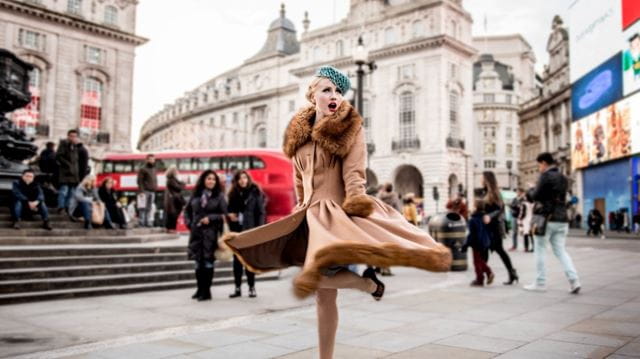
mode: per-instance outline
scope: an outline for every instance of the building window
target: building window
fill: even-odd
[[[321,49],[319,46],[315,46],[313,49],[313,62],[319,62],[321,59],[322,58]]]
[[[495,95],[493,94],[484,94],[483,97],[485,103],[491,103],[495,102]]]
[[[484,156],[495,156],[496,151],[496,147],[495,143],[491,142],[485,142],[484,147]]]
[[[506,147],[506,155],[509,156],[513,156],[513,145],[511,144],[507,144]]]
[[[233,125],[234,127],[238,125],[239,121],[239,117],[237,112],[233,112],[232,119],[233,117]]]
[[[512,139],[513,133],[511,132],[513,132],[511,127],[507,127],[506,130],[506,138],[508,139]]]
[[[496,166],[496,161],[494,160],[485,160],[484,163],[484,168],[489,169],[495,168]]]
[[[109,5],[105,7],[104,20],[105,24],[112,25],[117,25],[118,23],[118,11],[116,7]]]
[[[392,27],[388,27],[390,28],[385,29],[385,45],[390,45],[395,43],[396,42],[396,38],[395,29]]]
[[[452,79],[457,79],[457,71],[458,73],[457,65],[453,63],[450,63],[449,72],[449,78]]]
[[[84,79],[83,90],[81,101],[80,118],[80,131],[89,134],[96,132],[100,129],[100,124],[102,117],[102,109],[101,102],[103,94],[103,84],[99,79],[92,77],[88,77]]]
[[[367,99],[363,99],[361,116],[363,117],[365,133],[366,137],[366,142],[368,143],[372,142],[371,126],[370,107],[370,101]]]
[[[424,36],[424,26],[422,21],[421,20],[417,20],[412,23],[412,36],[415,38]]]
[[[459,109],[458,110],[459,102],[458,95],[455,91],[451,91],[449,100],[450,124],[451,137],[455,139],[460,139],[460,126],[458,117]]]
[[[401,94],[399,100],[400,107],[399,116],[399,120],[400,140],[407,140],[415,138],[415,111],[414,96],[411,92],[406,92]]]
[[[457,31],[458,27],[456,22],[455,20],[451,20],[449,26],[449,33],[452,37],[457,38],[458,36]]]
[[[68,12],[72,14],[79,15],[81,14],[82,0],[68,0],[67,9]]]
[[[226,120],[225,115],[221,115],[220,120],[220,126],[221,128],[225,128],[226,126]]]
[[[257,134],[256,132],[257,138],[257,147],[262,148],[266,148],[267,146],[267,132],[266,127],[261,126],[257,130]]]
[[[505,102],[508,104],[512,104],[512,95],[508,94],[505,97]]]
[[[289,103],[289,112],[291,112],[295,111],[295,100],[290,100]]]
[[[45,45],[46,35],[42,34],[32,31],[23,29],[19,29],[18,42],[22,47],[38,51],[45,51]]]
[[[35,67],[29,74],[29,90],[31,94],[31,102],[24,107],[13,112],[10,117],[16,126],[22,129],[30,136],[34,136],[36,133],[36,127],[40,119],[41,97],[42,73],[40,69]]]
[[[413,64],[406,64],[408,65],[404,65],[398,66],[398,81],[409,80],[414,79],[415,77],[415,71],[414,73],[415,65]]]
[[[85,46],[85,61],[91,64],[100,65],[102,65],[104,60],[104,52],[102,49],[95,47],[89,46]]]
[[[335,57],[340,57],[344,56],[344,49],[343,42],[342,40],[338,40],[336,43],[335,48]]]
[[[223,132],[220,136],[219,146],[223,148],[226,146],[225,141],[225,135]]]

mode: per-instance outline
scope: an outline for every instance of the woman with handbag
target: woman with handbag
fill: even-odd
[[[72,220],[81,215],[84,220],[84,227],[88,230],[93,228],[92,223],[96,225],[104,225],[104,228],[113,229],[109,213],[106,211],[104,203],[100,199],[96,187],[96,177],[88,174],[76,188],[69,204],[69,212]]]
[[[195,273],[197,281],[197,291],[191,298],[200,301],[211,300],[210,288],[212,283],[214,272],[214,253],[218,247],[218,234],[224,218],[227,214],[227,203],[217,174],[212,170],[206,170],[200,176],[197,182],[192,195],[187,204],[184,215],[187,226],[191,232],[188,247],[188,253],[189,259],[195,261]]]
[[[186,202],[182,194],[186,184],[178,179],[178,172],[176,166],[172,164],[165,173],[166,179],[166,187],[164,193],[165,227],[168,233],[176,233],[177,220],[184,207]]]
[[[506,234],[504,212],[504,203],[498,188],[497,181],[494,173],[490,171],[484,171],[482,178],[482,186],[484,190],[484,197],[483,199],[486,203],[484,221],[490,234],[491,240],[491,245],[490,249],[499,255],[507,270],[509,275],[508,281],[502,283],[505,285],[511,285],[518,282],[519,278],[516,271],[513,267],[509,256],[503,248],[503,240]]]
[[[116,199],[116,195],[113,190],[114,182],[113,178],[107,176],[104,180],[98,190],[98,194],[100,199],[104,204],[106,208],[106,212],[110,216],[111,222],[116,224],[122,229],[126,229],[126,221],[124,217],[122,206]]]
[[[264,224],[266,220],[265,197],[259,186],[253,182],[248,172],[243,170],[236,172],[232,180],[232,186],[228,196],[229,201],[228,212],[228,222],[230,231],[235,232],[242,232]],[[233,270],[235,286],[235,291],[228,296],[232,298],[241,297],[241,291],[242,275],[244,270],[249,288],[249,297],[254,298],[257,296],[255,288],[255,274],[244,267],[235,254],[233,257]]]

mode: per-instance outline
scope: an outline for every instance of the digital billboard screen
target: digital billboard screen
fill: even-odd
[[[622,46],[622,65],[624,89],[624,94],[625,96],[634,92],[640,89],[640,20],[630,27],[624,32]]]
[[[620,54],[616,54],[581,78],[573,84],[571,97],[572,111],[572,118],[575,120],[586,116],[598,110],[619,100],[623,95],[622,72],[622,61],[620,58]]]

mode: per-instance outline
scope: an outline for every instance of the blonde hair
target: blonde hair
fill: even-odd
[[[315,91],[319,83],[325,77],[321,77],[315,76],[309,85],[308,89],[305,96],[307,100],[311,103],[315,105],[314,94]]]
[[[178,173],[176,165],[170,165],[166,171],[165,174],[166,177],[172,176],[177,177]]]
[[[79,185],[85,188],[89,188],[88,185],[91,184],[91,186],[92,190],[95,186],[95,182],[96,178],[95,176],[90,174],[83,178],[83,179]]]

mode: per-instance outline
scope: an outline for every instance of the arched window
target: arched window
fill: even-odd
[[[35,67],[29,74],[29,90],[31,94],[31,102],[24,107],[13,112],[10,117],[12,119],[16,126],[24,130],[30,136],[36,135],[36,127],[40,119],[42,72],[38,67]]]
[[[96,132],[100,129],[100,124],[102,117],[102,109],[103,83],[98,78],[92,77],[85,77],[83,83],[83,89],[81,101],[80,116],[80,131],[89,134]]]
[[[415,39],[416,38],[424,36],[424,26],[422,21],[421,20],[417,20],[412,23],[412,35]]]
[[[335,50],[335,57],[340,57],[344,56],[344,49],[343,42],[342,40],[338,40],[336,43]]]
[[[390,45],[395,43],[396,41],[396,37],[395,30],[393,27],[389,27],[385,29],[385,45]]]
[[[67,7],[67,11],[72,14],[80,15],[81,14],[82,4],[82,0],[68,0]]]
[[[399,100],[399,136],[401,141],[406,140],[410,140],[415,138],[415,104],[414,97],[413,93],[409,92],[405,92],[400,95]]]
[[[450,136],[455,139],[460,139],[460,132],[459,109],[459,97],[456,91],[451,91],[449,98],[449,109],[450,131]]]
[[[267,146],[267,132],[266,127],[262,126],[257,129],[256,134],[256,141],[257,147],[262,148],[266,148]]]
[[[105,7],[104,18],[104,22],[109,25],[117,25],[118,23],[118,11],[116,7],[109,5]]]

